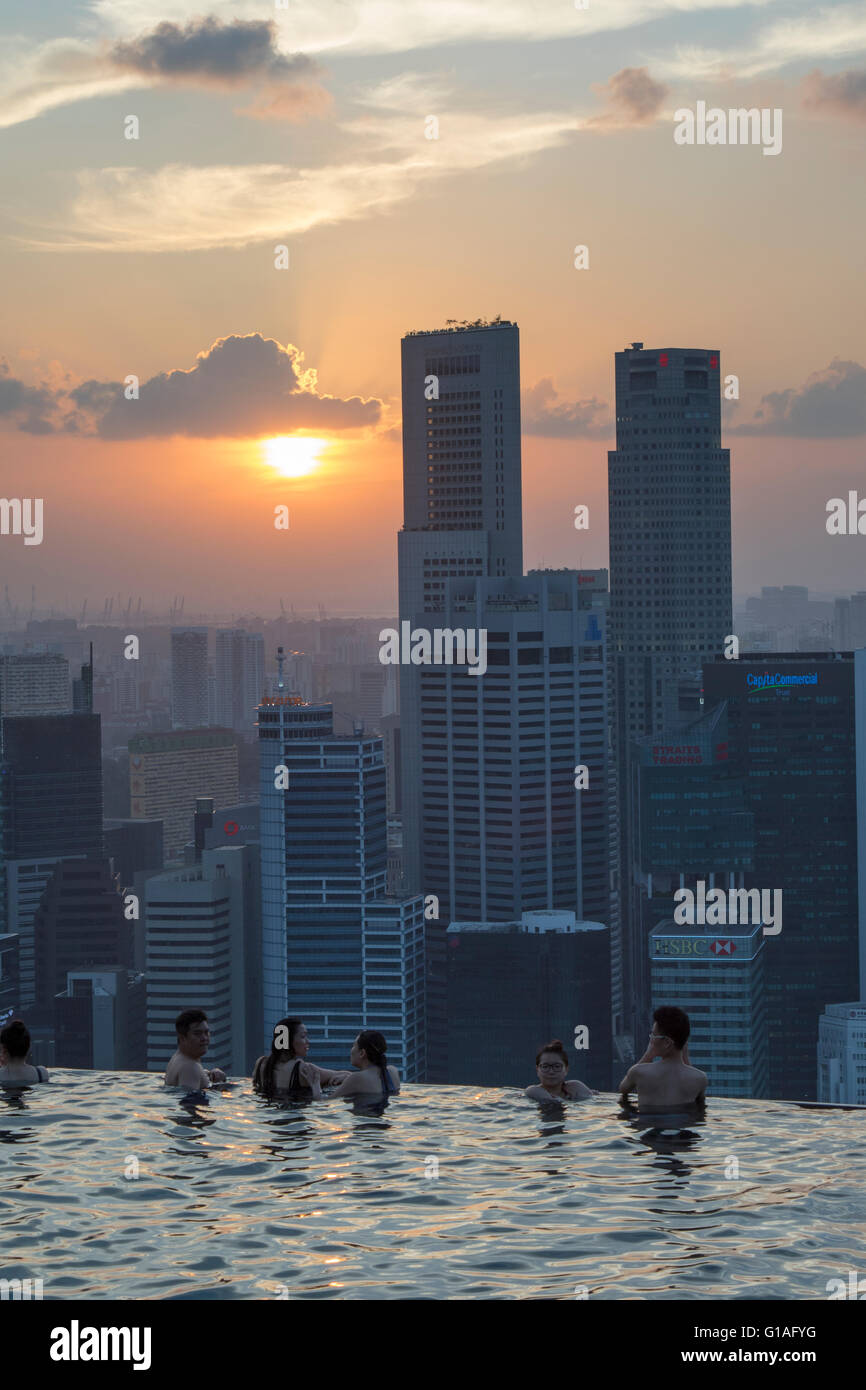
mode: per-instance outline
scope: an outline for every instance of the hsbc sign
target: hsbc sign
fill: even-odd
[[[711,938],[707,936],[698,937],[663,937],[653,938],[653,957],[713,957],[719,959],[735,957],[738,951],[738,942],[728,937]],[[743,941],[739,945],[742,954]],[[749,958],[748,951],[744,958]]]

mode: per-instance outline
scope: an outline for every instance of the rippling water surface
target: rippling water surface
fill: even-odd
[[[516,1090],[408,1087],[381,1116],[364,1114],[335,1099],[277,1109],[252,1095],[247,1081],[187,1104],[150,1074],[57,1071],[51,1084],[0,1099],[0,1277],[43,1278],[44,1298],[538,1298],[827,1299],[826,1282],[863,1268],[866,1200],[863,1166],[866,1119],[863,1112],[813,1111],[764,1102],[711,1100],[705,1120],[679,1132],[621,1116],[615,1097],[602,1096],[545,1114]]]

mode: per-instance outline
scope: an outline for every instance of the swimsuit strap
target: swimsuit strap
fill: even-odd
[[[300,1059],[297,1059],[290,1075],[289,1085],[289,1089],[300,1089],[300,1084],[298,1079],[301,1063]]]

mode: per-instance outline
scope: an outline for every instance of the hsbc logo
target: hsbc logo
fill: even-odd
[[[725,940],[717,939],[710,944],[710,951],[717,956],[725,955],[730,956],[736,951],[736,944],[730,939]]]

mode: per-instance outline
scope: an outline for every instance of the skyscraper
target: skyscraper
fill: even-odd
[[[230,805],[238,800],[238,754],[234,736],[230,730],[205,728],[134,736],[129,742],[130,770],[130,805],[132,819],[161,819],[164,827],[164,848],[166,863],[182,863],[185,845],[191,838],[196,799],[203,796],[212,797],[216,805]]]
[[[37,1007],[53,1013],[55,997],[67,987],[67,972],[94,966],[132,966],[132,924],[125,919],[122,900],[111,875],[108,860],[76,858],[61,861],[55,867],[34,917],[34,931]]]
[[[269,1049],[274,1023],[287,1013],[303,1018],[313,1039],[316,1059],[329,1066],[345,1066],[352,1040],[362,1028],[376,1028],[386,1033],[389,1057],[411,1081],[423,1078],[424,1050],[423,899],[419,896],[387,897],[385,772],[382,739],[357,730],[351,735],[334,735],[331,707],[307,705],[297,696],[264,697],[259,712],[261,771],[262,940],[265,1043]]]
[[[171,683],[172,727],[176,729],[201,729],[209,724],[207,647],[208,643],[208,631],[206,627],[172,628],[171,637]]]
[[[0,717],[67,713],[71,707],[69,664],[66,658],[58,653],[25,653],[0,655]]]
[[[256,709],[264,691],[264,646],[262,634],[248,632],[243,629],[217,629],[216,634],[216,723],[228,729],[253,731],[256,723]]]
[[[669,348],[650,350],[637,343],[616,355],[616,450],[609,452],[610,604],[611,655],[616,692],[615,748],[619,774],[623,930],[627,945],[623,997],[616,1001],[617,1029],[633,1032],[645,943],[628,913],[630,867],[634,859],[628,831],[629,753],[634,741],[672,729],[685,714],[693,715],[702,662],[723,651],[725,638],[732,632],[729,451],[721,447],[720,360],[718,350]]]
[[[400,620],[419,622],[442,609],[447,579],[474,576],[519,577],[522,573],[522,541],[519,334],[513,322],[481,323],[407,335],[402,341],[402,379],[404,523],[398,538]],[[403,667],[400,674],[403,759],[403,828],[407,881],[416,889],[421,871],[420,803],[417,779],[421,734],[417,668]]]

